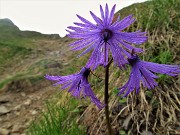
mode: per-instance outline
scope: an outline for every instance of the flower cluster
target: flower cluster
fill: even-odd
[[[154,88],[158,84],[153,80],[158,77],[153,73],[157,73],[166,74],[172,76],[177,76],[180,72],[180,66],[174,65],[157,64],[151,62],[141,61],[136,54],[137,53],[143,52],[143,50],[131,45],[133,44],[138,45],[144,43],[147,39],[146,32],[142,32],[139,30],[135,32],[124,32],[123,30],[130,26],[135,20],[131,14],[120,21],[120,16],[115,16],[115,4],[109,12],[109,10],[107,3],[104,11],[101,5],[100,6],[101,18],[97,17],[94,13],[90,11],[90,13],[95,22],[96,23],[92,23],[79,15],[76,16],[80,19],[81,23],[77,22],[73,23],[77,26],[69,26],[67,30],[69,32],[68,37],[77,39],[78,40],[70,44],[70,45],[74,51],[85,49],[79,56],[79,57],[83,55],[92,51],[92,53],[86,65],[82,68],[80,72],[76,74],[65,76],[52,76],[46,75],[45,77],[49,80],[58,81],[54,86],[61,84],[63,89],[70,87],[68,92],[70,92],[73,96],[78,98],[82,95],[84,98],[89,97],[92,102],[97,105],[98,108],[102,109],[104,106],[104,104],[100,102],[94,94],[88,82],[88,77],[90,73],[90,70],[95,70],[98,66],[102,66],[106,67],[108,64],[110,56],[112,58],[115,66],[122,68],[127,64],[131,65],[132,69],[129,80],[123,87],[119,88],[120,91],[118,95],[119,95],[125,92],[125,96],[126,96],[135,89],[138,94],[140,87],[140,82],[142,81],[143,86],[149,89]]]

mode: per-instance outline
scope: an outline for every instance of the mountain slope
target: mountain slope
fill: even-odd
[[[163,75],[158,75],[159,77],[157,81],[159,85],[156,89],[150,91],[142,87],[139,95],[133,93],[126,98],[117,97],[117,87],[121,87],[128,79],[129,75],[129,71],[121,71],[117,68],[111,66],[110,71],[109,93],[110,95],[110,109],[113,131],[117,134],[170,134],[178,134],[179,132],[180,111],[179,104],[180,80],[179,76],[174,78]],[[51,94],[56,90],[50,83],[50,82],[43,79],[44,74],[61,75],[65,75],[77,72],[81,66],[84,66],[89,56],[89,54],[80,58],[76,58],[78,52],[75,53],[69,50],[68,45],[73,40],[66,37],[65,38],[57,39],[46,38],[42,36],[33,37],[29,32],[27,36],[17,35],[23,40],[15,40],[12,35],[12,41],[5,40],[2,42],[4,46],[19,47],[23,47],[22,51],[17,51],[10,56],[9,61],[4,61],[2,65],[0,79],[0,88],[5,91],[13,92],[19,90],[27,93],[33,90],[35,96],[38,92],[40,93],[47,90]],[[153,1],[142,3],[132,5],[119,11],[121,18],[130,14],[133,14],[137,20],[132,26],[126,29],[126,31],[134,31],[142,29],[142,31],[146,31],[149,38],[147,43],[139,46],[141,48],[145,49],[145,52],[140,56],[143,60],[167,64],[180,64],[180,52],[179,29],[179,10],[180,4],[178,0],[153,0]],[[53,97],[52,99],[56,103],[52,102],[53,110],[57,111],[57,113],[51,113],[52,111],[47,108],[43,113],[42,117],[35,121],[34,127],[31,129],[35,133],[44,134],[44,131],[51,132],[51,131],[59,133],[58,122],[61,115],[61,112],[66,106],[68,109],[72,107],[75,109],[66,111],[68,117],[63,119],[66,123],[70,123],[69,129],[73,125],[71,120],[76,121],[81,124],[86,126],[86,130],[87,134],[94,134],[103,135],[107,133],[104,114],[104,110],[100,111],[93,105],[86,102],[80,102],[78,106],[67,93],[67,91],[60,92],[61,96]],[[92,88],[99,98],[103,101],[104,87],[103,89],[104,80],[91,75],[89,79],[91,83]],[[99,68],[93,73],[103,78],[103,68]],[[58,126],[52,126],[54,123],[50,121],[56,121]],[[6,52],[2,57],[6,56]],[[30,50],[26,51],[26,49],[32,49]],[[24,56],[21,52],[24,52]]]
[[[1,89],[6,86],[6,85],[19,78],[22,78],[30,75],[31,77],[34,76],[43,76],[44,74],[44,70],[46,70],[46,66],[50,63],[55,63],[56,60],[60,54],[64,54],[67,47],[62,43],[68,41],[66,37],[62,39],[63,38],[60,38],[58,34],[51,34],[47,35],[39,33],[40,32],[30,31],[21,31],[11,20],[7,19],[0,19],[0,73],[1,71],[0,78],[0,89]],[[44,65],[43,65],[39,63],[44,63]]]
[[[32,120],[40,111],[43,107],[43,101],[51,95],[55,93],[50,86],[51,86],[50,82],[45,80],[44,77],[45,74],[50,73],[54,74],[56,73],[63,72],[63,68],[69,64],[66,58],[72,53],[67,53],[67,45],[70,41],[66,37],[60,38],[58,34],[45,35],[38,32],[30,31],[21,31],[11,20],[7,19],[0,19],[0,123],[4,123],[0,125],[0,135],[4,131],[12,133],[14,128],[19,130],[14,132],[22,133],[26,131],[25,130],[29,125]],[[1,110],[5,108],[5,111]]]

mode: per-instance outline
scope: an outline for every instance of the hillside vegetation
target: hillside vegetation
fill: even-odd
[[[179,77],[172,78],[165,75],[159,75],[159,79],[157,79],[159,85],[156,89],[151,91],[141,88],[141,91],[139,95],[131,94],[127,99],[116,96],[118,87],[122,86],[129,77],[129,72],[120,71],[120,70],[112,66],[110,70],[111,73],[110,78],[110,108],[112,123],[111,122],[115,134],[123,135],[130,134],[179,134],[180,109],[179,107],[180,103],[179,99],[180,85]],[[134,4],[117,12],[122,18],[132,13],[138,19],[132,26],[127,29],[127,31],[135,31],[139,29],[148,33],[149,38],[147,43],[139,46],[146,51],[140,56],[145,60],[159,63],[170,64],[180,64],[180,46],[179,33],[180,19],[179,21],[180,13],[180,2],[177,0],[154,0],[146,2]],[[83,105],[83,109],[78,107],[76,108],[79,113],[76,117],[77,121],[80,125],[85,125],[88,134],[93,135],[104,135],[107,133],[104,115],[104,110],[100,111],[93,106],[94,105]],[[95,77],[91,76],[90,80],[93,87],[99,98],[103,101],[103,80]],[[73,61],[72,67],[79,66],[83,66],[89,57],[89,54],[79,59],[73,58],[78,53],[74,53],[71,57]],[[37,124],[40,128],[36,129],[37,135],[46,134],[46,132],[40,132],[46,129],[46,126],[42,127],[41,123]],[[100,68],[94,73],[97,75],[103,77],[102,68]],[[45,117],[50,117],[47,110],[46,116],[42,117],[43,123],[47,123]],[[70,101],[69,104],[63,104],[67,107],[73,105]],[[67,117],[64,121],[71,121],[71,118]],[[72,111],[69,111],[69,115],[71,115]],[[71,100],[69,96],[66,98]],[[74,72],[77,71],[75,67]],[[62,100],[61,98],[56,100]]]
[[[110,69],[110,80],[109,85],[110,93],[110,110],[113,130],[116,135],[153,134],[179,134],[180,120],[180,77],[169,77],[165,75],[159,75],[157,81],[159,85],[156,89],[152,90],[141,88],[139,96],[133,93],[126,98],[117,97],[117,88],[123,85],[128,79],[129,75],[129,71],[122,71],[116,68],[112,65]],[[13,32],[10,34],[0,36],[0,51],[2,52],[0,55],[0,72],[2,73],[0,76],[0,89],[5,90],[12,90],[12,81],[20,81],[27,80],[34,85],[35,84],[41,88],[45,81],[43,78],[44,74],[59,75],[65,75],[77,72],[86,62],[89,57],[89,54],[79,58],[76,57],[79,52],[75,52],[69,51],[68,44],[74,41],[66,37],[62,38],[59,38],[34,32],[23,32],[19,35],[19,29],[15,26]],[[153,0],[147,2],[134,4],[117,12],[122,18],[130,14],[134,14],[134,17],[138,19],[132,26],[126,29],[126,31],[135,31],[141,29],[148,33],[148,41],[142,45],[139,46],[146,51],[140,56],[143,60],[167,64],[180,64],[180,41],[179,37],[180,15],[180,0]],[[80,101],[71,97],[66,91],[61,91],[52,98],[48,100],[43,111],[32,124],[29,128],[28,133],[34,135],[49,135],[51,132],[54,135],[80,135],[88,134],[93,135],[104,135],[107,133],[104,113],[104,110],[100,111],[92,104],[88,101]],[[103,77],[103,68],[100,66],[94,74],[101,77],[101,79],[91,75],[89,79],[92,85],[92,88],[99,98],[103,101],[103,94],[104,88],[102,87],[104,82]],[[46,86],[52,85],[46,81]],[[0,29],[3,24],[0,23]],[[60,53],[56,51],[60,49]]]
[[[47,64],[58,63],[55,59],[59,59],[57,57],[54,59],[52,58],[56,55],[59,55],[59,52],[54,52],[57,47],[60,51],[61,49],[61,41],[62,41],[58,34],[46,35],[42,34],[38,32],[30,31],[22,31],[15,25],[14,25],[12,21],[8,19],[0,19],[0,74],[0,89],[12,89],[7,85],[10,85],[12,81],[16,81],[21,80],[28,79],[29,81],[41,79],[44,75],[44,71],[49,65]],[[50,54],[48,58],[47,59],[46,55]]]
[[[156,89],[151,91],[141,88],[141,92],[138,96],[134,93],[130,95],[127,99],[121,98],[116,96],[117,92],[117,88],[123,85],[129,76],[129,72],[120,71],[120,70],[112,66],[110,70],[111,73],[110,78],[110,109],[112,122],[112,126],[115,133],[120,135],[133,134],[179,134],[180,118],[180,100],[179,102],[180,94],[180,81],[179,77],[174,78],[163,75],[159,75],[159,79],[157,79],[159,85]],[[127,29],[127,31],[135,31],[142,28],[142,31],[147,31],[149,37],[148,42],[140,46],[141,48],[145,49],[145,53],[141,54],[142,59],[149,61],[160,63],[169,64],[180,64],[180,46],[179,33],[180,19],[179,21],[180,13],[180,2],[177,0],[154,0],[142,3],[134,4],[117,12],[122,18],[130,14],[134,14],[137,20],[132,26]],[[86,103],[83,108],[84,109],[78,107],[76,108],[79,113],[76,117],[77,117],[77,122],[81,125],[85,125],[89,134],[94,135],[106,135],[106,127],[104,115],[104,110],[100,111],[93,106]],[[99,98],[103,101],[103,80],[100,79],[93,76],[91,76],[90,80],[93,87]],[[89,54],[82,58],[76,59],[73,57],[78,53],[74,53],[72,57],[73,61],[72,67],[77,66],[83,66],[88,59]],[[37,135],[46,134],[46,132],[40,132],[46,129],[46,126],[42,127],[41,123],[37,124],[40,128],[36,129]],[[103,77],[102,68],[100,68],[94,73],[97,75]],[[63,120],[67,121],[72,119],[68,117]],[[46,119],[42,117],[43,123],[46,123]],[[46,117],[50,117],[47,110]],[[73,103],[69,102],[68,106],[71,106]],[[73,115],[71,111],[69,111],[69,115]],[[68,95],[67,99],[71,100],[69,96]],[[64,105],[67,107],[67,104]],[[72,126],[71,124],[68,126]]]

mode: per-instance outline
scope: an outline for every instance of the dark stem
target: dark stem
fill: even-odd
[[[112,130],[110,122],[109,114],[108,99],[109,98],[108,89],[109,75],[109,67],[111,63],[110,61],[107,66],[105,68],[105,86],[104,97],[104,101],[106,105],[105,108],[105,114],[106,120],[108,131],[108,135],[112,135]]]

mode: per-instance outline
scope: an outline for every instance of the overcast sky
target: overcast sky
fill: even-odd
[[[116,11],[117,11],[127,6],[137,2],[142,2],[147,0],[0,0],[0,19],[4,18],[8,18],[11,19],[14,23],[16,25],[22,30],[31,30],[40,32],[46,34],[59,34],[62,38],[67,33],[65,30],[68,26],[72,26],[74,21],[75,22],[80,22],[76,16],[76,14],[78,14],[91,21],[92,17],[90,16],[89,11],[93,11],[96,15],[100,16],[99,6],[100,4],[104,7],[107,2],[110,8],[115,4],[116,4]]]

